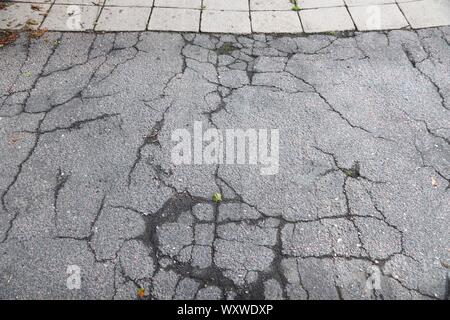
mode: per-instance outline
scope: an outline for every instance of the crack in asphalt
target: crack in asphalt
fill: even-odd
[[[168,190],[169,195],[150,194],[146,197],[161,197],[165,199],[157,210],[146,210],[138,204],[125,201],[112,194],[113,186],[109,184],[91,220],[87,237],[67,235],[58,232],[59,195],[68,188],[66,184],[77,172],[61,166],[57,168],[52,200],[56,233],[51,239],[86,242],[88,250],[96,264],[113,264],[113,279],[110,298],[120,298],[121,287],[129,283],[136,289],[147,287],[146,298],[157,299],[161,297],[160,289],[170,298],[175,298],[183,289],[184,281],[189,278],[198,285],[191,297],[199,298],[199,288],[218,288],[223,300],[230,294],[237,299],[262,299],[268,296],[269,283],[276,283],[281,289],[280,298],[291,299],[290,286],[298,285],[305,299],[314,298],[317,288],[309,286],[309,272],[301,268],[300,260],[316,259],[320,261],[330,261],[334,267],[341,261],[351,262],[355,261],[380,267],[383,276],[393,281],[412,294],[432,299],[441,298],[446,294],[437,295],[413,286],[388,272],[387,266],[400,256],[419,264],[423,261],[406,246],[408,239],[406,228],[393,221],[391,211],[385,209],[385,203],[372,192],[372,188],[384,188],[393,183],[388,180],[379,180],[366,175],[366,165],[356,154],[351,166],[346,167],[338,154],[315,143],[309,146],[330,160],[331,167],[317,177],[332,176],[335,172],[342,180],[339,193],[343,195],[344,207],[340,213],[328,216],[288,219],[281,212],[274,214],[242,188],[233,176],[226,173],[227,165],[217,164],[209,178],[223,196],[221,203],[214,203],[208,194],[200,196],[188,186],[175,182],[179,169],[148,158],[143,149],[154,145],[153,153],[164,152],[168,145],[161,137],[161,132],[167,132],[167,118],[176,116],[174,104],[180,102],[176,91],[184,89],[180,83],[192,81],[192,73],[198,77],[197,82],[189,85],[207,84],[214,89],[198,89],[205,108],[192,111],[205,118],[212,127],[219,129],[223,127],[222,117],[234,118],[237,113],[233,101],[237,95],[250,88],[293,97],[309,93],[325,104],[328,110],[359,135],[385,143],[396,141],[375,126],[368,128],[355,121],[349,111],[330,102],[334,92],[326,92],[303,70],[292,70],[291,63],[303,56],[314,57],[337,63],[345,61],[359,61],[372,66],[372,54],[359,39],[365,34],[350,33],[336,36],[320,35],[311,37],[318,41],[313,48],[302,44],[293,36],[283,36],[177,35],[170,41],[178,43],[174,52],[168,52],[167,43],[151,43],[162,52],[161,57],[172,57],[170,74],[157,79],[143,79],[159,89],[136,99],[153,112],[150,129],[128,153],[125,178],[125,192],[131,192],[131,185],[141,186],[134,178],[142,175],[141,168],[149,168],[155,180]],[[48,116],[75,101],[86,105],[89,100],[111,99],[120,101],[129,93],[123,83],[124,90],[102,94],[87,94],[87,90],[119,80],[126,69],[155,54],[153,47],[145,48],[149,41],[147,32],[129,35],[131,42],[120,46],[123,34],[101,35],[86,35],[90,42],[83,56],[76,62],[58,67],[56,54],[61,46],[73,40],[63,34],[56,34],[55,41],[61,44],[51,46],[39,71],[27,89],[14,91],[21,75],[34,56],[31,49],[38,41],[27,40],[22,46],[25,51],[24,58],[1,97],[0,112],[6,112],[9,98],[21,93],[26,94],[17,113],[1,115],[7,121],[33,115],[39,116],[32,129],[19,129],[11,132],[34,135],[33,141],[22,159],[16,162],[14,174],[2,185],[1,202],[3,211],[9,215],[0,244],[5,245],[15,240],[11,233],[22,211],[8,202],[17,196],[17,185],[38,148],[48,148],[48,142],[42,142],[42,138],[63,131],[89,130],[94,123],[118,119],[126,132],[130,123],[123,120],[129,115],[123,109],[101,112],[90,118],[71,117],[69,124],[42,129]],[[142,218],[146,230],[139,236],[119,236],[120,243],[109,258],[100,257],[93,242],[102,215],[110,208],[133,213]],[[41,87],[45,81],[85,67],[89,70],[78,80],[80,84],[70,96],[35,111],[31,95],[41,95]],[[325,229],[330,242],[330,252],[313,254],[290,254],[285,246],[296,241],[294,235],[301,227],[312,228],[317,224]],[[138,279],[126,273],[127,267],[118,255],[129,241],[138,241],[147,247],[155,267],[149,275]],[[401,43],[400,48],[411,68],[428,81],[439,98],[439,104],[445,110],[449,110],[446,102],[445,91],[435,79],[421,68],[422,64],[435,58],[422,42],[423,35],[416,31],[402,31],[414,34],[426,56],[418,60],[407,44]],[[337,242],[328,222],[348,221],[356,233],[358,253],[340,253]],[[380,223],[392,232],[388,251],[383,258],[366,242],[365,231],[360,222],[370,227]],[[163,233],[166,226],[184,224],[190,231],[172,237],[187,237],[191,242],[180,243],[176,254],[167,253],[164,248]],[[450,128],[437,126],[424,116],[421,120],[402,109],[398,109],[412,122],[425,128],[421,133],[450,145],[449,138],[440,132]],[[245,251],[247,265],[240,269],[224,264],[224,250],[219,244]],[[369,197],[369,205],[379,215],[368,215],[358,209],[359,203],[349,196],[352,191],[349,181],[362,187]],[[448,183],[444,192],[450,189],[450,177],[435,164],[425,159],[425,152],[415,142],[408,142],[420,156],[421,168],[428,168]],[[290,89],[283,83],[256,84],[255,76],[263,77],[267,75],[287,76],[298,81],[305,87]],[[230,226],[265,233],[268,240],[271,229],[276,229],[274,240],[269,243],[254,243],[251,232],[232,235],[225,232]],[[257,216],[223,217],[226,206],[243,206],[254,211]],[[337,299],[346,299],[348,294],[334,269],[331,289]],[[197,226],[212,225],[211,243],[197,244]],[[194,207],[204,205],[212,208],[212,220],[203,221],[194,214]],[[204,267],[196,266],[194,250],[209,250],[209,265]],[[344,39],[350,39],[356,54],[342,57],[337,53]],[[379,32],[386,38],[386,48],[396,51],[390,32]],[[385,299],[392,293],[375,290],[372,294],[375,299]],[[272,61],[266,71],[258,69],[261,57]],[[112,37],[109,47],[101,47],[102,37]],[[295,260],[295,270],[291,270],[284,265],[290,258]],[[436,29],[441,34],[439,38],[449,44],[444,29]],[[261,251],[262,260],[257,260],[257,252],[248,252],[249,248]],[[295,273],[299,280],[292,282],[289,272]],[[290,238],[283,233],[291,227],[293,231]],[[180,219],[187,215],[192,220],[188,223]],[[166,282],[161,285],[157,280],[160,275]],[[281,67],[275,66],[275,61],[282,61]],[[169,280],[169,274],[174,275],[176,281]],[[157,107],[166,103],[164,110]],[[253,260],[258,261],[257,266],[253,266]]]

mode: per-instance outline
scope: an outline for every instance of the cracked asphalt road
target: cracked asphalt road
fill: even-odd
[[[421,30],[302,36],[246,36],[156,33],[48,33],[43,38],[30,40],[23,34],[15,43],[0,49],[0,298],[136,299],[136,288],[144,287],[146,299],[447,299],[450,198],[450,27]],[[172,131],[179,128],[192,128],[194,121],[202,121],[205,128],[278,128],[280,132],[280,169],[277,175],[262,176],[254,165],[220,165],[174,166],[170,160]],[[81,267],[81,290],[69,290],[66,286],[68,265]],[[224,195],[221,204],[211,202],[214,191]],[[373,275],[379,275],[380,287],[367,285]]]

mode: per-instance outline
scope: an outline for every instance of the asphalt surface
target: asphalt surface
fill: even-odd
[[[137,299],[136,289],[143,288],[147,299],[248,299],[446,299],[450,232],[450,27],[422,30],[303,36],[244,36],[155,33],[48,33],[39,39],[29,40],[24,33],[14,44],[0,48],[0,299],[26,298]],[[279,173],[261,176],[259,164],[173,165],[171,133],[180,128],[192,129],[195,121],[203,121],[203,128],[252,128],[279,129]],[[70,266],[78,266],[81,273],[80,289],[67,287]],[[223,199],[218,205],[211,200],[214,192],[220,192]]]

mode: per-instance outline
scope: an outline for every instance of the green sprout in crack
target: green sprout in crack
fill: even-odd
[[[222,195],[219,193],[217,192],[213,194],[212,199],[213,202],[218,203],[222,201]]]
[[[360,178],[360,167],[359,162],[355,162],[352,166],[351,168],[347,169],[348,168],[343,168],[341,169],[344,174],[348,177],[355,178],[356,180],[359,176]]]
[[[298,1],[296,0],[290,0],[290,3],[294,6],[290,9],[292,10],[295,11],[300,11],[301,9],[298,4]]]
[[[225,42],[220,48],[216,49],[217,54],[220,55],[228,55],[234,51],[238,49],[238,48],[233,45],[233,44],[229,42]]]

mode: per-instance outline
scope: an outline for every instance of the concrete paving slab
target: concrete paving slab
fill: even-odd
[[[153,4],[157,7],[167,7],[182,8],[201,9],[202,4],[202,0],[155,0]]]
[[[56,0],[13,0],[9,2],[20,2],[33,3],[37,3],[50,4],[54,2]]]
[[[104,7],[99,17],[96,25],[94,30],[101,31],[134,31],[145,30],[150,16],[151,8],[125,7]]]
[[[95,6],[83,6],[57,5],[55,4],[41,26],[49,30],[66,31],[80,31],[93,30],[97,19],[101,11],[101,7]]]
[[[324,7],[334,7],[343,6],[345,5],[344,0],[298,0],[298,4],[301,9],[321,8]]]
[[[264,11],[256,12],[256,11],[251,13],[251,18],[252,28],[253,32],[258,33],[299,33],[303,31],[297,12],[291,11]]]
[[[132,7],[152,7],[153,5],[154,0],[125,0],[127,1],[121,0],[104,0],[104,5],[107,6],[113,6]]]
[[[47,13],[50,6],[49,4],[38,4],[40,10],[33,10],[30,3],[9,3],[6,7],[0,10],[0,29],[4,29],[17,30],[24,28],[31,29],[37,29],[42,22],[46,13]]]
[[[361,6],[349,7],[349,12],[359,31],[376,30],[380,30],[401,29],[409,27],[409,25],[402,13],[396,4],[389,4],[385,5],[381,5]]]
[[[270,10],[268,11],[281,10],[287,11],[291,10],[292,6],[293,6],[289,1],[283,0],[250,0],[250,10],[254,11],[263,10]]]
[[[428,27],[450,25],[450,1],[444,0],[424,0],[422,1],[399,3],[400,8],[408,21],[413,28],[424,28]]]
[[[237,11],[248,11],[249,9],[249,1],[247,0],[229,0],[225,1],[221,0],[203,0],[203,7],[207,10],[216,10]]]
[[[346,5],[349,6],[361,6],[376,5],[387,4],[391,4],[396,2],[396,0],[344,0]]]
[[[341,31],[354,30],[355,28],[352,20],[346,8],[344,7],[335,7],[331,8],[325,8],[302,10],[299,12],[304,31],[308,33],[313,33],[333,31]]]
[[[225,11],[203,10],[202,17],[200,29],[203,32],[234,33],[243,34],[251,33],[250,17],[248,12],[238,11]]]
[[[198,32],[200,24],[200,10],[190,9],[161,8],[160,8],[154,8],[151,15],[148,30],[155,30],[165,31],[169,30],[171,31],[192,32]]]
[[[57,4],[76,5],[92,5],[103,6],[105,0],[63,0],[55,0],[54,3]]]

